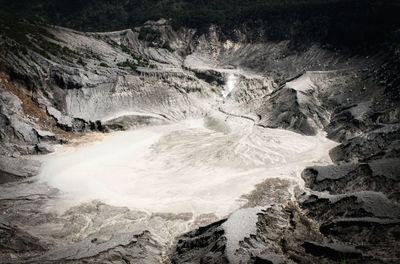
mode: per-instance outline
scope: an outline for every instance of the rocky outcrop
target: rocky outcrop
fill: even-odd
[[[330,151],[330,156],[334,162],[366,161],[387,158],[399,158],[399,146],[400,132],[398,123],[393,125],[389,124],[380,128],[373,130],[362,135],[351,139],[343,143]]]
[[[276,206],[260,209],[255,215],[255,221],[251,232],[237,240],[236,233],[240,233],[243,227],[246,231],[250,222],[236,222],[239,212],[234,213],[228,220],[219,225],[215,224],[199,229],[195,232],[187,234],[179,238],[176,250],[173,254],[172,263],[186,263],[195,259],[194,263],[336,263],[344,260],[358,263],[369,262],[374,263],[373,259],[366,255],[359,249],[329,240],[320,232],[316,223],[310,220],[293,204],[283,208]],[[232,223],[228,222],[235,222],[240,226],[234,226],[235,230],[234,234],[230,234],[229,227]],[[242,212],[247,214],[251,212]]]
[[[308,168],[303,171],[302,176],[308,186],[312,189],[319,192],[328,191],[333,194],[342,194],[367,190],[384,193],[388,198],[399,202],[399,177],[398,172],[400,171],[398,159],[380,159],[382,160],[373,161],[366,163],[348,163],[323,167],[316,167]]]
[[[213,263],[229,263],[225,254],[226,244],[226,239],[224,236],[224,231],[221,225],[225,220],[222,221],[211,224],[211,225],[202,227],[197,230],[190,233],[186,234],[178,239],[175,253],[171,257],[171,263],[185,263],[189,262],[200,263],[204,262]]]
[[[155,263],[160,262],[161,258],[157,243],[151,239],[148,233],[140,234],[117,234],[109,240],[104,242],[96,239],[86,239],[72,245],[50,251],[38,258],[33,258],[25,263],[33,263],[37,262],[44,263],[74,263],[74,264],[91,262],[94,263],[114,263],[118,262],[133,263]]]
[[[32,253],[36,254],[41,253],[47,250],[47,246],[41,242],[38,238],[34,237],[26,232],[14,226],[8,225],[2,223],[0,226],[0,246],[2,250],[2,256],[0,256],[0,260],[4,261],[3,257],[6,253],[10,253],[10,259],[17,259],[17,254],[32,254]]]
[[[38,134],[35,132],[34,128],[39,129],[36,125],[26,118],[22,109],[21,102],[18,97],[7,91],[6,91],[4,86],[0,86],[1,114],[0,118],[1,122],[1,135],[3,148],[1,154],[7,154],[7,150],[9,149],[26,154],[30,154],[34,152],[34,145],[39,142]]]
[[[256,114],[260,116],[259,125],[272,128],[282,128],[302,133],[306,135],[315,135],[319,128],[316,124],[320,124],[321,120],[325,123],[323,110],[319,109],[315,105],[311,105],[311,101],[312,99],[300,94],[296,90],[289,88],[283,88],[262,99],[263,102],[261,107],[255,110]],[[309,101],[307,102],[302,102],[300,97],[306,97]],[[311,118],[316,117],[315,121]]]
[[[28,49],[10,36],[1,37],[0,130],[0,184],[0,231],[10,244],[0,239],[2,250],[1,261],[8,263],[85,263],[90,262],[113,263],[153,263],[161,261],[176,263],[334,263],[347,261],[353,263],[397,263],[400,258],[395,249],[399,247],[399,128],[398,79],[391,69],[398,69],[398,57],[389,58],[387,53],[368,56],[350,56],[346,52],[329,50],[315,44],[296,51],[288,41],[255,43],[247,40],[245,32],[237,30],[235,42],[222,37],[217,27],[211,27],[208,33],[200,36],[188,29],[176,31],[165,21],[146,24],[160,31],[154,44],[140,37],[140,28],[107,33],[84,33],[58,27],[49,27],[25,33],[37,44]],[[20,158],[21,154],[47,153],[52,151],[52,144],[68,142],[85,132],[96,131],[105,132],[174,122],[185,119],[205,117],[205,126],[217,132],[229,133],[230,127],[218,117],[222,113],[255,125],[254,129],[283,128],[307,135],[314,135],[323,131],[341,144],[329,152],[334,165],[308,167],[302,174],[303,181],[287,181],[288,175],[279,175],[258,185],[254,192],[244,197],[247,201],[242,208],[226,218],[210,224],[211,216],[204,220],[208,225],[181,235],[172,246],[173,234],[186,232],[192,215],[149,214],[124,208],[105,205],[98,202],[77,206],[61,215],[46,212],[46,204],[52,202],[57,191],[39,184],[33,189],[28,181],[17,181],[37,174],[40,163]],[[232,88],[227,83],[231,75],[235,82]],[[169,47],[160,45],[168,41]]]
[[[228,250],[231,238],[222,227],[229,221],[234,221],[237,211],[219,226],[209,226],[178,238],[176,249],[171,253],[175,262],[180,263],[179,259],[196,259],[200,262],[208,260],[200,257],[203,249],[214,263],[225,263],[226,259],[233,263],[335,263],[340,262],[363,263],[397,263],[400,257],[393,249],[398,246],[399,210],[399,160],[397,144],[399,112],[397,94],[391,85],[396,82],[390,72],[379,77],[375,74],[384,72],[379,68],[380,58],[374,62],[366,60],[362,68],[357,64],[361,58],[355,58],[344,68],[339,60],[332,64],[327,59],[326,54],[318,53],[311,49],[305,52],[309,57],[302,60],[299,54],[286,56],[273,60],[269,56],[279,53],[280,49],[264,51],[267,58],[246,56],[254,67],[262,65],[262,60],[274,64],[276,71],[283,72],[285,77],[281,78],[274,74],[276,83],[286,84],[272,92],[249,102],[259,119],[253,118],[255,123],[266,126],[281,127],[307,134],[313,134],[319,128],[326,130],[329,137],[343,143],[330,151],[330,155],[335,164],[327,166],[311,167],[304,170],[302,174],[307,190],[304,194],[294,192],[299,208],[287,205],[282,208],[273,207],[259,210],[257,224],[249,220],[243,220],[237,230],[253,230],[240,238],[234,251]],[[220,250],[217,254],[197,242],[207,234],[208,246],[217,244]],[[379,80],[383,78],[392,84],[385,87]],[[315,63],[321,59],[327,64],[316,67]],[[265,200],[261,198],[251,206],[261,205]],[[236,48],[237,54],[247,54],[244,49]],[[295,67],[285,67],[285,61],[291,61]],[[300,66],[296,74],[296,67],[309,59],[309,64]],[[326,72],[325,66],[337,68]],[[231,59],[239,63],[240,56]],[[311,70],[305,73],[300,71],[301,68]],[[273,200],[285,204],[287,200]],[[254,45],[252,52],[259,51]]]
[[[2,183],[34,176],[39,173],[40,166],[40,162],[38,161],[31,160],[19,158],[0,156],[0,183]]]

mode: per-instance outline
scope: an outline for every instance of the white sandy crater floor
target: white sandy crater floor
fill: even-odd
[[[219,217],[225,216],[241,206],[244,202],[241,196],[252,191],[255,185],[268,178],[290,178],[301,186],[300,173],[308,165],[329,163],[328,151],[336,144],[326,139],[324,135],[306,136],[280,129],[268,129],[255,126],[251,123],[232,119],[226,120],[214,118],[210,120],[189,120],[175,124],[150,127],[128,131],[109,133],[100,140],[77,145],[58,146],[55,153],[38,157],[43,162],[42,171],[38,177],[39,181],[61,190],[63,194],[57,205],[58,209],[62,208],[66,209],[74,205],[93,200],[99,200],[111,205],[127,207],[148,212],[177,213],[191,212],[195,215],[213,213]]]

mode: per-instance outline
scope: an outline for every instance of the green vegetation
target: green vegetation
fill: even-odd
[[[159,41],[161,36],[161,32],[157,29],[154,29],[150,27],[142,27],[140,30],[139,35],[139,39],[151,42]]]
[[[0,12],[0,33],[12,39],[21,45],[31,45],[31,38],[35,38],[39,36],[43,38],[44,37],[51,39],[56,38],[44,28],[43,25],[37,22],[35,23],[29,23],[25,20],[19,19],[12,15],[2,12]]]
[[[151,28],[152,27],[142,27],[140,30],[138,38],[144,41],[149,42],[149,47],[161,48],[166,49],[171,52],[172,52],[176,51],[171,47],[169,42],[161,40],[161,34],[160,30]]]
[[[83,66],[86,66],[86,64],[82,59],[80,56],[77,61],[77,64],[79,64]]]
[[[164,42],[162,46],[161,47],[161,48],[166,49],[170,52],[171,52],[171,53],[175,51],[170,45],[168,41]]]
[[[41,36],[37,36],[36,38],[38,46],[41,49],[47,53],[49,53],[55,56],[60,58],[65,57],[63,58],[71,59],[79,57],[79,54],[75,52],[68,48],[69,47],[63,46],[63,47],[51,41],[46,39]]]
[[[9,51],[18,57],[22,57],[22,55],[27,55],[28,53],[28,51],[25,46],[22,46],[16,43],[12,44],[6,43],[4,43],[5,50],[7,50]]]
[[[132,56],[133,60],[134,61],[128,60],[118,63],[117,66],[122,67],[130,67],[132,70],[136,70],[138,66],[141,67],[152,67],[154,66],[150,64],[148,59],[146,59],[139,55],[132,53],[128,47],[122,44],[118,47],[120,47],[122,51]]]
[[[126,46],[122,44],[120,46],[123,52],[128,53],[126,54],[131,54],[131,53],[130,49]]]
[[[140,61],[143,60],[143,57],[139,55],[132,54],[132,56],[131,54],[132,58],[136,60],[136,61]]]
[[[117,66],[122,67],[128,67],[135,71],[137,68],[138,64],[135,63],[135,62],[128,60],[126,60],[126,61],[118,63]]]
[[[198,29],[198,33],[206,32],[210,24],[218,24],[227,37],[235,38],[231,30],[238,27],[244,29],[257,29],[260,34],[248,36],[252,38],[263,38],[271,40],[280,40],[287,39],[299,42],[310,41],[315,41],[342,46],[350,46],[371,45],[382,42],[390,32],[400,27],[398,16],[400,12],[400,7],[395,0],[379,0],[375,1],[359,0],[212,0],[117,0],[113,1],[105,0],[88,0],[84,1],[76,0],[21,0],[17,1],[5,0],[0,0],[1,7],[9,13],[15,15],[86,31],[105,31],[125,29],[140,25],[149,20],[156,20],[162,17],[168,19],[175,28],[184,26]],[[159,36],[158,31],[145,26],[140,33],[140,38],[153,43]]]
[[[0,13],[0,33],[14,41],[12,44],[8,43],[5,44],[9,51],[18,56],[22,55],[27,55],[29,49],[39,54],[48,59],[50,59],[50,55],[58,57],[66,61],[70,62],[74,59],[78,58],[79,54],[65,46],[61,46],[53,41],[57,40],[45,27],[42,23],[35,22],[31,22],[13,17],[4,13]]]
[[[102,67],[107,67],[108,68],[109,67],[108,64],[104,63],[106,62],[101,62],[100,65]]]
[[[138,66],[139,67],[147,67],[154,68],[155,66],[149,63],[149,60],[144,58],[143,57],[139,55],[131,54],[133,61],[129,60],[126,60],[123,62],[118,63],[117,66],[122,67],[128,67],[132,69],[132,70],[136,70]]]
[[[109,43],[112,47],[116,48],[119,47],[118,43],[113,40],[109,39],[107,41],[108,45]]]
[[[90,54],[86,54],[86,55],[88,58],[92,58],[96,60],[100,61],[102,60],[100,56],[92,51],[91,50]]]
[[[149,67],[150,65],[149,60],[142,57],[143,56],[133,54],[131,55],[133,59],[137,62],[137,66],[145,67]]]

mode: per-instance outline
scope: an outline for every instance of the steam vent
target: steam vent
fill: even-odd
[[[400,0],[211,0],[0,0],[0,263],[15,264],[154,264],[253,264],[400,264]]]

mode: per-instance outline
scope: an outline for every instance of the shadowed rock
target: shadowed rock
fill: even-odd
[[[38,174],[40,169],[41,163],[38,161],[20,158],[8,157],[4,156],[0,156],[0,183],[3,183],[12,181],[21,180],[25,178],[34,176]]]

